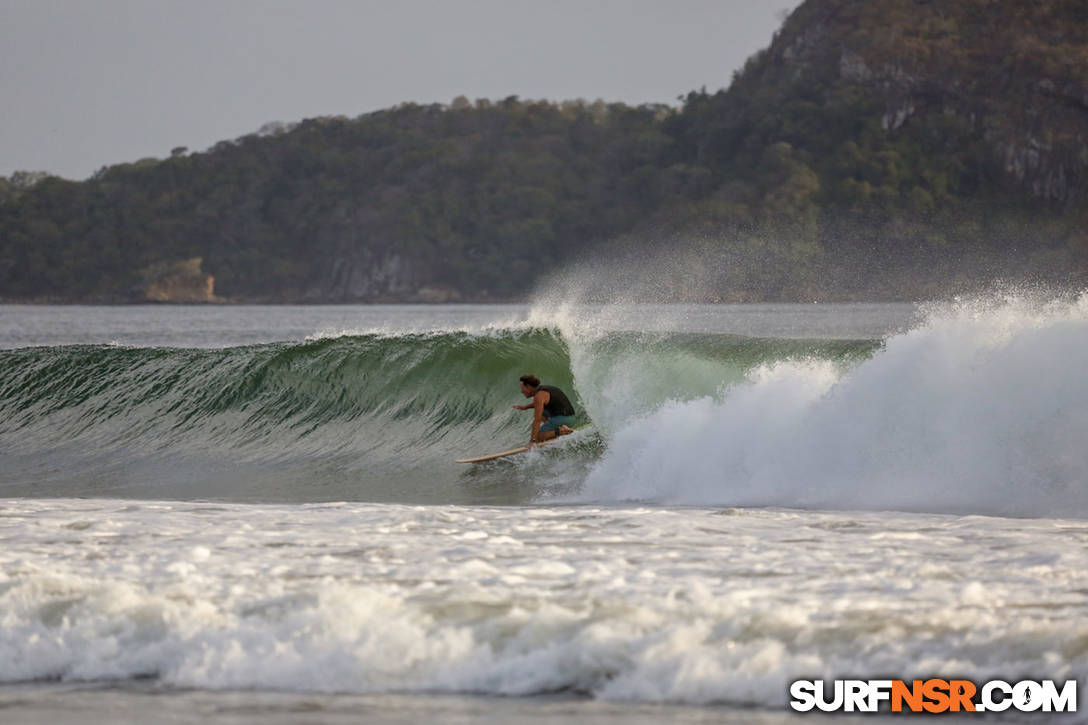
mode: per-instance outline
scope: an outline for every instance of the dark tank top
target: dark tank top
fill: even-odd
[[[548,385],[542,385],[537,388],[537,392],[542,391],[548,392],[550,396],[549,402],[544,406],[544,410],[549,417],[566,416],[573,416],[575,413],[573,406],[565,394],[559,388]]]

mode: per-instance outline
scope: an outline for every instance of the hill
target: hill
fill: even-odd
[[[691,218],[724,217],[729,224],[779,227],[786,218],[794,231],[776,238],[808,243],[817,292],[829,288],[880,296],[882,289],[903,296],[930,295],[992,277],[1019,278],[1083,284],[1088,266],[1088,238],[1085,234],[1088,151],[1088,6],[1066,0],[1038,4],[990,0],[856,2],[851,0],[809,0],[790,16],[768,49],[751,59],[729,88],[714,95],[690,94],[682,112],[671,123],[686,162],[696,164],[714,179],[705,210]],[[808,284],[793,273],[790,284]]]
[[[996,277],[1081,285],[1088,281],[1088,9],[1079,1],[926,0],[807,0],[788,18],[768,49],[749,60],[726,90],[689,92],[680,108],[577,102],[456,100],[448,106],[408,104],[355,118],[316,118],[292,125],[276,124],[197,154],[178,147],[169,157],[107,167],[82,183],[29,173],[0,180],[0,299],[24,301],[477,301],[521,299],[562,265],[695,256],[701,271],[700,285],[677,283],[653,293],[659,298],[748,300],[889,299],[940,296]]]

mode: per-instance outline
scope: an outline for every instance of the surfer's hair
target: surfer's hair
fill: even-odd
[[[532,374],[527,374],[520,377],[520,381],[529,387],[536,388],[540,386],[540,379],[536,376]]]

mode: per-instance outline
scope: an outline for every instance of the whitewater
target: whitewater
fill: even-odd
[[[931,305],[591,305],[267,308],[81,308],[0,306],[0,713],[12,723],[238,720],[414,722],[423,719],[524,722],[788,722],[788,683],[799,678],[1078,679],[1083,692],[1088,643],[1088,295],[1003,295]],[[517,446],[528,434],[516,380],[527,371],[569,391],[589,429],[528,455],[480,466],[459,466],[453,458]]]

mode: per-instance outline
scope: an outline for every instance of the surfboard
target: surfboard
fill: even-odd
[[[476,457],[455,459],[459,463],[476,463],[494,460],[527,452],[531,449],[527,446],[524,446],[506,451]],[[561,436],[549,440],[538,443],[536,447],[544,446],[559,440],[567,439],[570,436]],[[592,424],[585,424],[572,429],[575,431],[580,431],[590,426]]]

